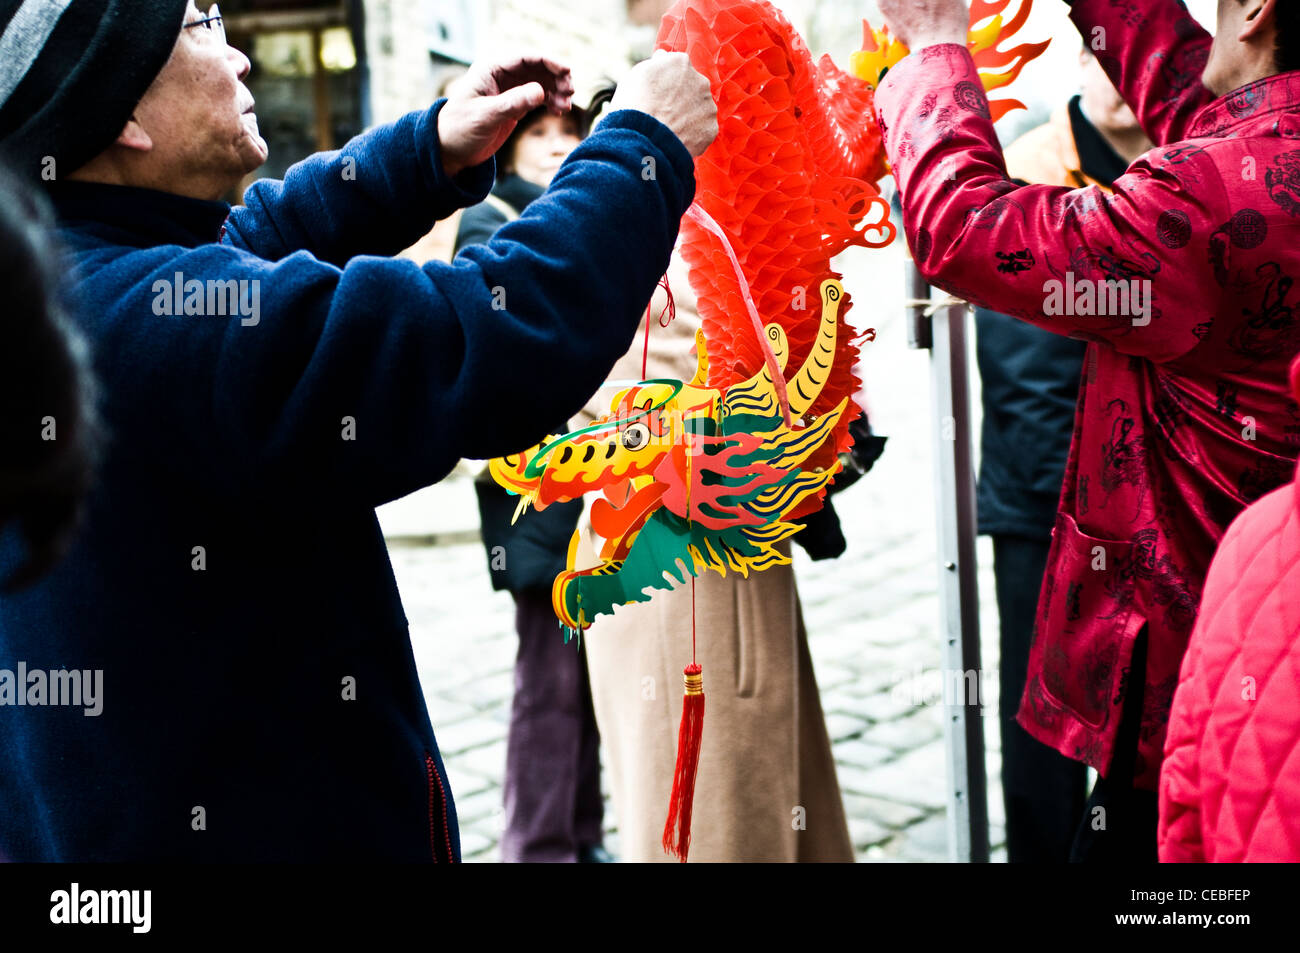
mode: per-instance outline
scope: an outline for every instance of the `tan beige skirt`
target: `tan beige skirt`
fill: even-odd
[[[692,830],[690,861],[852,862],[853,854],[825,722],[810,656],[792,568],[785,566],[744,577],[708,572],[695,581],[697,660],[702,664],[706,706]],[[620,859],[630,862],[676,861],[660,845],[673,777],[683,694],[682,668],[691,661],[691,587],[689,583],[671,592],[660,592],[648,603],[619,607],[613,617],[601,617],[585,635],[596,715],[607,757],[605,767],[618,820]]]

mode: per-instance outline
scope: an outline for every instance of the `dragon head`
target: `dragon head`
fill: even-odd
[[[552,435],[533,448],[490,461],[489,472],[500,485],[521,497],[520,511],[530,503],[540,510],[551,504],[581,498],[584,494],[654,476],[675,447],[684,446],[687,430],[714,416],[721,395],[698,385],[707,366],[707,355],[702,335],[696,335],[701,370],[690,385],[671,380],[649,380],[621,390],[613,397],[611,413],[585,427],[565,435]]]
[[[616,392],[609,415],[572,433],[551,437],[527,451],[490,461],[489,470],[499,484],[521,497],[516,518],[531,505],[538,509],[598,491],[603,495],[591,507],[591,527],[604,542],[596,569],[575,569],[576,548],[571,546],[569,570],[557,579],[553,598],[558,617],[572,628],[584,628],[595,615],[621,603],[646,599],[645,588],[666,588],[664,570],[680,561],[694,574],[708,569],[743,572],[789,560],[773,548],[801,527],[784,521],[807,498],[825,490],[838,467],[805,469],[808,459],[831,440],[849,404],[848,398],[816,420],[804,416],[822,392],[836,341],[842,286],[833,280],[823,283],[821,329],[814,347],[795,376],[783,379],[790,349],[782,326],[769,323],[762,332],[773,362],[745,380],[724,389],[706,388],[709,360],[703,333],[697,334],[698,369],[690,383],[653,379]],[[783,406],[770,367],[781,373],[788,404]]]

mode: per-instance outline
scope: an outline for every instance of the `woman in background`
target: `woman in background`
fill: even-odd
[[[566,644],[551,606],[550,590],[553,579],[564,569],[568,544],[582,509],[581,501],[554,505],[510,525],[518,500],[484,476],[476,482],[483,535],[493,588],[510,592],[516,604],[516,629],[519,637],[504,783],[505,830],[501,841],[504,862],[603,862],[611,859],[603,847],[603,805],[600,787],[599,742],[583,649],[578,644]],[[501,226],[518,218],[531,202],[542,196],[562,164],[588,133],[586,114],[578,108],[559,118],[542,107],[522,119],[498,154],[498,180],[487,201],[462,213],[455,249],[488,241]],[[566,432],[567,422],[557,420],[553,433]]]

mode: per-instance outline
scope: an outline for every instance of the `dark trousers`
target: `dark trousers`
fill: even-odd
[[[994,570],[1000,618],[1000,692],[999,707],[1002,755],[1002,783],[1005,808],[1008,862],[1015,863],[1065,863],[1068,859],[1086,800],[1086,767],[1031,737],[1015,720],[1026,683],[1029,654],[1039,593],[1048,555],[1049,542],[1009,536],[994,536]]]
[[[531,590],[516,593],[516,627],[519,637],[504,784],[505,829],[501,844],[504,862],[575,862],[581,848],[602,844],[603,805],[600,788],[599,743],[584,652],[573,642],[565,644],[547,592]]]
[[[1077,830],[1070,856],[1071,863],[1145,864],[1157,862],[1158,793],[1134,788],[1133,783],[1141,719],[1148,634],[1145,626],[1136,638],[1118,732],[1110,768],[1105,777],[1098,777]]]

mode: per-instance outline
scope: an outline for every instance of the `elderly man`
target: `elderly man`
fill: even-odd
[[[941,288],[1046,328],[1090,341],[1064,486],[1039,605],[1020,722],[1036,738],[1101,772],[1074,843],[1074,859],[1155,860],[1156,785],[1170,705],[1211,557],[1228,524],[1252,501],[1289,480],[1297,450],[1300,417],[1287,385],[1289,363],[1300,349],[1300,331],[1290,289],[1300,265],[1300,44],[1300,9],[1274,0],[1220,0],[1214,43],[1177,0],[1152,0],[1139,4],[1075,0],[1071,16],[1157,147],[1136,161],[1107,194],[1098,188],[1018,187],[1008,179],[978,75],[965,46],[968,13],[961,0],[880,0],[887,21],[914,52],[881,83],[876,104],[902,194],[908,238],[921,271]]]
[[[81,324],[93,348],[109,443],[81,535],[60,567],[34,587],[0,601],[0,669],[102,672],[100,712],[42,704],[28,685],[23,705],[0,705],[0,853],[22,860],[379,858],[446,862],[460,859],[456,814],[415,669],[406,622],[373,508],[445,477],[460,456],[487,457],[527,446],[580,407],[631,343],[640,313],[667,266],[681,217],[694,196],[693,160],[717,134],[709,87],[682,56],[660,56],[632,72],[615,111],[561,169],[548,193],[494,239],[445,265],[389,258],[457,208],[481,201],[494,181],[493,155],[520,117],[544,103],[559,113],[573,95],[568,70],[541,58],[475,69],[452,97],[292,168],[283,182],[257,182],[234,211],[218,200],[267,158],[247,88],[248,59],[227,46],[218,10],[202,13],[186,0],[10,0],[0,7],[0,148],[24,177],[48,182],[70,258]],[[0,539],[0,570],[22,560],[21,540]]]

